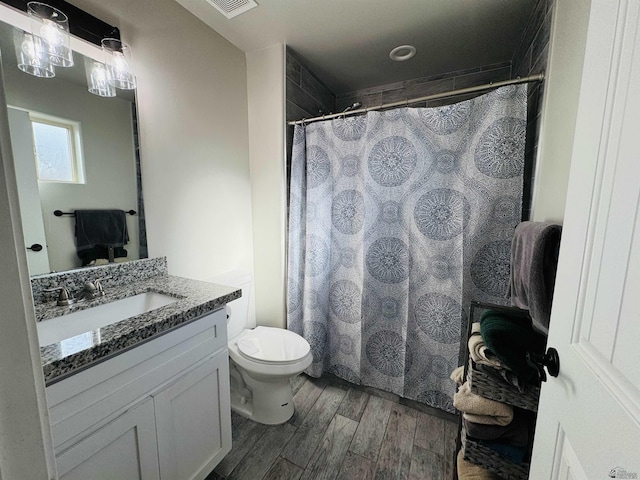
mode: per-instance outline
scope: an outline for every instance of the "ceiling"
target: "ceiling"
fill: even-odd
[[[228,20],[205,0],[175,0],[244,52],[254,51],[279,43],[286,43],[335,94],[339,94],[414,78],[427,77],[480,66],[510,61],[537,0],[257,0],[259,6]],[[418,49],[414,59],[404,62],[393,62],[388,55],[391,49],[402,44],[412,44]]]

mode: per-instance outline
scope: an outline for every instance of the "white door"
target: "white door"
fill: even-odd
[[[9,107],[8,111],[10,132],[15,169],[24,239],[28,247],[38,243],[43,249],[27,249],[27,258],[30,275],[49,273],[50,269],[43,216],[39,193],[34,152],[33,137],[31,123],[28,112]]]
[[[640,478],[640,0],[592,0],[562,242],[548,345],[559,350],[560,375],[543,383],[530,479],[583,479]]]
[[[222,351],[197,366],[173,383],[154,395],[160,474],[162,480],[203,480],[231,449],[231,437],[228,354],[225,347]]]
[[[153,403],[150,397],[143,402],[119,416],[111,422],[92,433],[65,451],[55,456],[60,480],[159,480],[158,454],[157,450]]]

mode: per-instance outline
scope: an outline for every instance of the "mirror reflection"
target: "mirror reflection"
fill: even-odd
[[[85,57],[74,51],[74,67],[55,69],[55,78],[39,78],[25,73],[18,68],[14,43],[18,30],[0,21],[0,44],[11,137],[26,247],[36,246],[27,250],[30,274],[34,275],[80,267],[83,263],[76,250],[75,221],[74,211],[88,209],[138,211],[137,171],[134,128],[135,116],[134,91],[117,90],[117,97],[105,98],[89,93],[85,73]],[[116,252],[114,261],[128,261],[141,258],[139,216],[126,214],[127,244]],[[56,210],[72,214],[60,216],[53,215]],[[101,258],[93,261],[99,264],[109,261]]]

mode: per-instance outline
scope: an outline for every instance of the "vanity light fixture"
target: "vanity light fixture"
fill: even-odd
[[[31,75],[42,78],[51,78],[55,76],[55,70],[53,65],[50,61],[45,47],[43,45],[41,39],[23,31],[19,30],[14,30],[14,45],[16,53],[17,65],[20,70]]]
[[[31,1],[27,3],[27,13],[29,18],[31,30],[30,32],[17,31],[14,35],[14,45],[16,53],[18,67],[21,71],[40,78],[51,78],[55,76],[55,67],[73,67],[73,57],[70,42],[69,24],[67,15],[58,9],[44,3]]]
[[[73,66],[73,59],[72,50],[70,46],[70,40],[69,23],[67,15],[58,9],[47,4],[34,1],[27,2],[27,12],[30,19],[31,27],[31,32],[33,36],[39,38],[46,49],[50,63],[58,67],[69,67]]]
[[[112,38],[106,38],[101,41],[103,51],[105,52],[105,62],[110,72],[112,84],[119,89],[132,90],[136,88],[135,78],[134,76],[131,55],[131,50],[129,45],[118,39]]]
[[[90,58],[85,57],[85,69],[88,91],[93,94],[103,97],[112,97],[116,96],[116,89],[114,85],[110,70],[106,64]]]

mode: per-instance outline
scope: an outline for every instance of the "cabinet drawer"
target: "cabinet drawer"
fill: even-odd
[[[47,388],[47,398],[55,450],[68,446],[81,434],[85,435],[92,426],[124,409],[168,383],[184,370],[222,348],[226,353],[226,316],[223,308],[203,317],[76,374]]]

